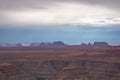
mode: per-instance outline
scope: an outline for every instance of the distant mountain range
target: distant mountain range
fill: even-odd
[[[48,42],[34,43],[0,43],[0,47],[31,47],[29,46],[33,47],[46,46],[67,46],[68,44],[63,43],[65,42],[60,41],[57,41],[53,42]],[[89,43],[88,44],[84,43],[80,44],[80,46],[108,46],[110,45],[106,42],[94,42],[93,44]]]

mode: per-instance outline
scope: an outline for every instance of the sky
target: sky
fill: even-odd
[[[22,42],[26,43],[37,42],[45,42],[62,41],[69,44],[76,44],[87,43],[92,42],[90,43],[97,42],[107,42],[112,45],[120,45],[120,36],[119,38],[120,30],[120,0],[0,0],[0,43],[17,43]]]

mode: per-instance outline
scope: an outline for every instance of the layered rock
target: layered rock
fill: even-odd
[[[63,68],[64,69],[57,73],[56,76],[52,79],[55,80],[120,80],[120,63],[110,63],[106,62],[92,61],[71,61],[71,62],[67,67]]]
[[[0,80],[120,80],[120,63],[107,62],[103,61],[97,61],[79,60],[74,61],[62,60],[59,61],[55,60],[49,60],[51,61],[35,62],[16,62],[9,64],[10,63],[5,63],[0,65]]]
[[[22,75],[21,71],[18,69],[16,69],[18,68],[8,63],[0,63],[0,80],[24,80],[26,78],[22,77],[25,75]]]

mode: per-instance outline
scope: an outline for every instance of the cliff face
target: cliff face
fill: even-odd
[[[105,62],[89,61],[71,61],[71,62],[68,66],[64,68],[59,72],[58,73],[53,80],[120,80],[120,63],[109,63]]]
[[[25,78],[22,72],[16,67],[12,65],[7,63],[7,65],[5,62],[4,64],[0,64],[0,80],[24,80]]]
[[[79,60],[75,61],[63,61],[65,60],[60,61],[56,61],[50,60],[51,61],[37,62],[25,62],[21,63],[17,62],[18,63],[11,63],[11,65],[1,66],[0,67],[0,79],[3,80],[120,80],[120,63],[114,63],[98,61]]]

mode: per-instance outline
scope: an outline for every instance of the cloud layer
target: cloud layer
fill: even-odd
[[[97,26],[106,25],[116,25],[120,24],[120,17],[119,13],[120,5],[119,6],[120,0],[0,0],[0,24],[3,25],[41,25],[46,24],[50,25],[59,24],[63,24],[80,25],[93,25]]]
[[[120,40],[119,36],[120,32],[120,0],[0,0],[0,42],[28,42],[53,41],[61,40],[67,43],[76,43],[78,44],[82,42],[87,42],[102,41],[106,41],[112,44],[120,44]]]
[[[97,5],[111,8],[116,9],[120,9],[120,4],[119,6],[120,0],[0,0],[0,9],[4,9],[2,10],[9,9],[7,10],[12,9],[22,9],[22,8],[26,9],[29,8],[27,9],[32,8],[37,8],[41,9],[39,8],[43,9],[46,7],[44,6],[49,6],[54,4],[57,3],[61,3],[59,2],[64,3],[71,3],[69,2],[76,3],[81,3],[93,5]]]

